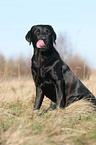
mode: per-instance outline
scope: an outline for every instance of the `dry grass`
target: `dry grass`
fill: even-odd
[[[72,104],[68,107],[66,109],[54,110],[50,109],[50,102],[46,97],[44,100],[41,108],[40,111],[36,112],[33,111],[33,108],[35,96],[35,88],[34,84],[32,80],[26,77],[27,78],[15,79],[7,79],[7,80],[2,78],[0,81],[0,144],[5,145],[59,145],[79,145],[90,144],[95,145],[96,143],[96,112],[91,104],[83,101],[79,101]],[[94,95],[96,95],[96,73],[95,71],[88,81],[84,80],[84,84],[89,88]]]

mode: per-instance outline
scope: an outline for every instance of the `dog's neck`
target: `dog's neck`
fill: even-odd
[[[43,57],[46,58],[47,58],[54,53],[55,49],[54,47],[49,48],[45,49],[47,48],[44,49],[46,50],[38,49],[36,46],[34,50],[34,54],[37,58],[38,57],[40,52],[43,59]]]
[[[32,58],[33,58],[33,61],[35,59],[36,62],[38,63],[36,64],[38,67],[41,67],[41,65],[45,65],[54,59],[52,60],[56,55],[59,55],[57,53],[58,53],[54,47],[51,48],[50,50],[49,49],[46,49],[46,51],[40,51],[40,49],[37,48],[35,48],[35,50],[34,50],[34,54]],[[57,52],[57,53],[56,52]]]

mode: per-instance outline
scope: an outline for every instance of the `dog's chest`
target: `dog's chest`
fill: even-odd
[[[34,65],[34,63],[32,63],[31,70],[32,72],[35,72],[31,74],[34,76],[34,73],[40,79],[40,78],[43,79],[43,78],[45,79],[46,77],[48,77],[48,74],[50,74],[51,68],[46,66],[45,68],[44,64],[42,66],[38,66],[38,64],[37,65]],[[38,76],[37,75],[38,75]],[[47,75],[47,76],[46,75]]]
[[[36,60],[35,62],[34,58],[32,61],[31,70],[33,73],[32,74],[34,78],[35,76],[35,80],[37,76],[38,78],[38,79],[42,80],[51,79],[58,79],[57,70],[59,64],[59,60],[57,59],[58,60],[55,59],[50,61],[49,59],[49,61],[45,61],[42,63],[39,64],[39,66]]]

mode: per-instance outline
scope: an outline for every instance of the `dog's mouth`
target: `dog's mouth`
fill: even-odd
[[[36,44],[37,48],[40,48],[41,49],[46,47],[46,42],[45,42],[42,40],[38,40]]]

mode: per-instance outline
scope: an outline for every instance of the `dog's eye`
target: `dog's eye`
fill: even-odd
[[[34,33],[37,35],[41,34],[40,33],[40,30],[39,29]]]
[[[50,34],[50,32],[47,28],[46,33],[49,34]]]

